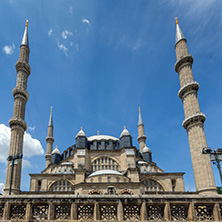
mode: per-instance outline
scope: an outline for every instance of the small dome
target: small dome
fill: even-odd
[[[86,137],[85,133],[82,129],[82,126],[81,129],[77,134],[75,138],[80,137],[78,136],[82,136]]]
[[[142,153],[152,153],[150,148],[149,148],[146,146],[145,146],[142,151]]]
[[[89,175],[89,177],[103,175],[116,175],[123,176],[120,172],[113,170],[98,170],[100,171],[96,171]]]
[[[96,141],[94,140],[98,141],[105,140],[109,141],[110,140],[114,141],[118,141],[118,138],[112,136],[104,135],[94,135],[96,136],[91,136],[87,138],[89,142],[90,141]]]
[[[58,148],[57,149],[57,145],[56,147],[52,152],[51,154],[59,154],[60,156],[60,152]]]
[[[122,132],[120,136],[120,138],[123,136],[131,136],[129,132],[124,125],[124,130]]]

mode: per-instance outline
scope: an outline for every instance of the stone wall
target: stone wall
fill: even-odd
[[[34,194],[29,193],[13,196],[4,196],[0,197],[0,221],[36,221],[40,220],[47,221],[54,221],[58,220],[63,221],[94,221],[98,220],[107,221],[167,221],[221,221],[222,211],[222,197],[218,195],[212,196],[203,196],[195,194],[184,193],[170,194],[153,194],[138,196],[140,195],[84,195],[80,196],[71,194]]]

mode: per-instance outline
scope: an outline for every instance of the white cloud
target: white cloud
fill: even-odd
[[[51,37],[53,32],[53,29],[51,27],[48,32],[48,36]]]
[[[32,138],[33,137],[29,134],[25,132],[24,136],[23,153],[24,157],[28,157],[27,158],[37,155],[43,155],[44,153],[44,151],[40,142],[36,139]],[[6,162],[6,159],[8,155],[10,139],[11,132],[10,128],[3,124],[0,124],[0,162]],[[28,165],[27,161],[25,161],[26,166]]]
[[[3,48],[3,52],[4,50],[5,54],[10,55],[14,52],[15,47],[14,43],[11,45],[5,45]]]
[[[0,194],[1,192],[3,195],[3,190],[5,185],[3,184],[5,183],[0,183]]]
[[[67,37],[73,35],[73,33],[68,31],[69,30],[64,30],[61,35],[62,35],[62,38],[67,39]]]
[[[84,19],[83,17],[82,22],[84,23],[88,23],[86,24],[90,25],[90,23],[88,19]]]
[[[72,15],[73,12],[73,8],[74,7],[70,6],[69,11]]]
[[[29,161],[25,159],[23,159],[22,162],[22,168],[26,168],[24,167],[28,168],[32,168],[32,166],[30,162],[31,161]]]
[[[34,127],[28,127],[28,130],[35,130],[36,129],[35,125]]]
[[[64,52],[67,57],[68,55],[68,48],[65,47],[65,45],[61,44],[58,42],[57,44],[60,50]]]

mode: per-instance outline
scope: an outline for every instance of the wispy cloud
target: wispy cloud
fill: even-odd
[[[67,39],[67,37],[73,35],[73,33],[67,30],[64,30],[61,35],[63,39]]]
[[[32,164],[30,163],[31,162],[25,159],[23,159],[22,162],[22,168],[32,168]]]
[[[11,45],[5,45],[3,48],[3,52],[7,55],[12,55],[14,51],[15,47],[14,43]]]
[[[51,27],[48,32],[48,36],[51,37],[53,33],[53,29]]]
[[[24,152],[24,157],[31,157],[37,155],[43,155],[44,153],[44,151],[40,142],[36,139],[32,138],[33,137],[29,134],[25,132],[24,137],[24,146],[23,144]],[[11,130],[10,128],[3,124],[0,124],[0,162],[4,163],[5,162],[8,155],[9,147],[10,140]],[[26,163],[27,165],[27,160]]]
[[[86,24],[90,25],[90,21],[87,19],[83,18],[82,21],[84,23],[88,23]]]
[[[34,127],[28,127],[28,130],[32,130],[31,131],[36,129],[35,125]]]
[[[73,13],[73,8],[74,7],[70,6],[69,11],[70,15],[71,14]]]
[[[62,44],[59,44],[61,43],[57,42],[58,48],[65,53],[66,56],[68,56],[68,48],[64,46],[66,45]]]

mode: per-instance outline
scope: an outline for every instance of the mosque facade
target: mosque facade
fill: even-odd
[[[222,198],[217,194],[211,166],[209,156],[202,154],[202,148],[207,147],[204,129],[205,116],[200,110],[197,94],[200,85],[194,79],[192,71],[193,56],[189,54],[187,47],[187,41],[182,32],[176,18],[176,40],[175,47],[177,60],[175,66],[175,70],[178,74],[181,87],[178,94],[183,103],[185,116],[183,127],[187,130],[196,185],[196,192],[185,192],[183,176],[184,172],[166,172],[155,164],[151,149],[146,146],[146,137],[140,107],[138,121],[138,139],[139,145],[138,149],[132,143],[132,136],[125,126],[119,137],[98,134],[88,137],[82,128],[76,135],[75,142],[62,152],[54,144],[53,130],[54,130],[52,109],[51,109],[48,127],[48,134],[46,139],[47,145],[45,157],[46,165],[40,174],[30,174],[30,191],[20,191],[23,144],[23,137],[27,126],[25,120],[25,107],[28,100],[27,81],[31,71],[29,63],[28,23],[27,21],[20,49],[20,56],[16,64],[17,76],[16,86],[13,90],[14,102],[14,109],[13,116],[9,122],[11,129],[11,135],[5,187],[3,196],[0,196],[0,219],[6,221],[14,220],[19,221],[35,221],[39,220],[50,221],[58,220],[67,221],[99,221],[122,221],[126,220],[157,221],[171,220],[176,221],[201,221],[205,220],[220,221],[222,217]],[[17,164],[13,164],[16,158]]]

